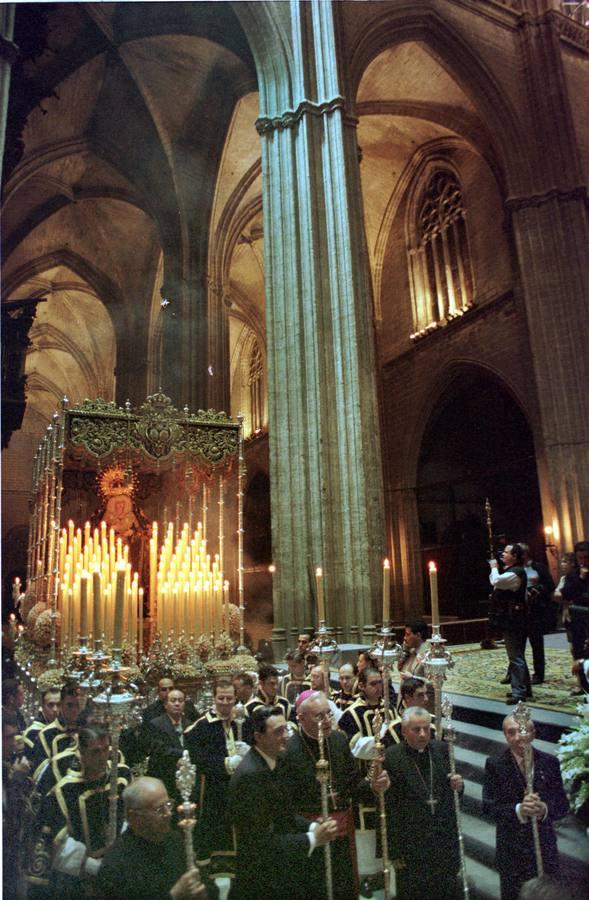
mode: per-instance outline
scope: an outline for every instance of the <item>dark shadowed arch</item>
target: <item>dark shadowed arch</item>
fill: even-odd
[[[541,506],[532,429],[521,407],[501,379],[481,367],[464,367],[443,389],[427,422],[422,438],[417,467],[416,492],[424,573],[428,559],[435,559],[440,569],[440,602],[442,614],[469,618],[484,614],[489,591],[488,570],[489,544],[485,520],[485,498],[492,504],[495,544],[503,534],[508,541],[528,542],[539,556],[543,551]]]

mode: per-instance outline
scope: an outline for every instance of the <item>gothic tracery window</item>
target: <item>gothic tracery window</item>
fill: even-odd
[[[464,313],[473,304],[473,283],[466,222],[466,214],[460,185],[455,175],[446,169],[438,169],[431,176],[421,197],[421,201],[416,211],[416,246],[410,253],[414,302],[415,333],[411,335],[414,339]]]
[[[263,406],[264,402],[263,391],[263,358],[257,340],[254,340],[251,351],[248,382],[250,394],[251,422],[252,432],[255,432],[262,428],[264,421],[264,410]]]

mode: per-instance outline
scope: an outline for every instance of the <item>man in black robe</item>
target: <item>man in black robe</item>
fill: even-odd
[[[40,729],[34,734],[31,747],[25,747],[25,754],[30,761],[34,777],[38,778],[49,760],[56,754],[70,747],[75,747],[77,742],[76,733],[78,725],[78,720],[83,704],[79,687],[76,682],[66,682],[60,690],[60,708],[59,715],[50,723]]]
[[[457,877],[460,866],[458,836],[453,791],[463,791],[463,781],[460,775],[451,775],[447,745],[431,738],[431,714],[423,708],[413,707],[405,711],[402,718],[402,733],[404,740],[386,751],[384,767],[390,777],[390,787],[387,792],[389,852],[396,874],[397,900],[421,900],[425,897],[434,897],[438,900],[455,900],[457,888]]]
[[[252,712],[255,743],[238,767],[230,782],[230,812],[237,838],[236,878],[231,889],[230,897],[239,900],[317,900],[323,895],[317,891],[320,874],[316,871],[322,862],[320,847],[333,840],[337,831],[336,823],[330,818],[320,824],[314,823],[295,815],[291,800],[277,771],[277,758],[286,746],[288,728],[282,709],[262,706]]]
[[[503,729],[508,747],[498,758],[487,758],[483,788],[483,812],[496,822],[496,866],[501,879],[501,900],[515,900],[523,883],[537,874],[533,835],[531,821],[537,818],[543,866],[546,875],[557,875],[559,870],[558,853],[554,822],[568,814],[569,807],[562,781],[558,760],[548,754],[533,748],[533,792],[527,793],[524,763],[524,745],[517,722],[512,715],[504,718]],[[534,739],[533,723],[530,728],[529,741]]]
[[[70,770],[52,789],[42,801],[38,819],[38,833],[28,875],[30,897],[58,897],[62,900],[76,900],[87,896],[86,886],[96,877],[108,839],[110,776],[110,750],[108,734],[102,726],[95,725],[79,731],[79,747],[81,771]],[[118,805],[116,826],[119,831],[123,821],[120,795],[132,778],[127,766],[119,765],[117,772]]]
[[[164,785],[160,780],[142,776],[125,789],[123,796],[128,827],[106,853],[97,877],[96,892],[101,900],[159,900],[190,900],[194,898],[202,899],[218,896],[215,886],[202,883],[197,867],[187,870],[186,859],[182,836],[170,828],[172,804]]]
[[[287,721],[292,718],[293,708],[287,699],[278,693],[279,687],[279,673],[277,669],[270,665],[260,666],[258,675],[259,683],[258,690],[252,699],[244,705],[247,715],[251,715],[255,709],[261,706],[267,706],[272,707],[277,706],[281,707]]]
[[[329,779],[327,794],[329,816],[334,818],[338,826],[338,836],[331,846],[334,894],[337,900],[351,900],[357,896],[359,884],[356,859],[355,835],[352,802],[375,803],[371,785],[359,769],[351,753],[345,733],[333,729],[326,696],[318,691],[303,700],[298,709],[299,731],[289,739],[284,755],[279,759],[278,773],[283,790],[296,812],[312,820],[322,817],[321,787],[317,779],[317,762],[320,756],[319,729],[321,724],[325,757],[329,763]],[[308,896],[314,900],[326,897],[324,865]],[[372,786],[383,788],[389,785],[386,774],[372,781]]]
[[[42,692],[41,697],[41,705],[36,714],[34,719],[23,734],[24,751],[25,756],[29,756],[33,748],[36,735],[41,729],[55,721],[59,714],[61,701],[59,688],[50,688]]]

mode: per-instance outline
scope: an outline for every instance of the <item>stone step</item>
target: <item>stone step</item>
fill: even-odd
[[[467,880],[469,888],[469,893],[471,900],[500,900],[500,880],[498,875],[494,868],[484,865],[477,860],[466,855],[466,862]]]

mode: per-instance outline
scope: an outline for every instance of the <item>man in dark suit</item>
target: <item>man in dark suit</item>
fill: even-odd
[[[254,746],[246,755],[231,779],[229,808],[237,839],[236,877],[229,895],[236,900],[300,900],[317,896],[312,889],[317,884],[314,868],[323,863],[322,856],[315,849],[333,840],[337,833],[337,825],[331,818],[321,823],[312,823],[294,814],[276,773],[277,756],[285,748],[288,734],[286,721],[281,708],[259,706],[250,714],[254,731]]]
[[[160,779],[164,784],[170,796],[180,802],[181,798],[176,783],[176,774],[177,764],[185,749],[184,730],[191,723],[184,717],[185,699],[184,693],[176,687],[169,691],[165,706],[165,713],[151,721],[149,725],[151,747],[147,772],[148,776]]]
[[[162,716],[165,712],[165,705],[167,701],[169,692],[176,687],[172,678],[165,677],[161,677],[158,683],[158,694],[157,699],[143,710],[142,717],[143,724],[147,725],[156,718]],[[199,717],[195,706],[190,698],[185,698],[185,705],[184,716],[190,722],[194,722]]]
[[[531,820],[537,818],[544,871],[548,874],[557,874],[559,867],[557,844],[553,823],[567,814],[569,808],[562,782],[558,760],[546,753],[533,748],[533,792],[528,794],[524,772],[524,746],[517,723],[513,716],[507,716],[502,724],[508,747],[498,758],[487,758],[483,788],[483,812],[496,822],[496,867],[500,875],[502,900],[515,900],[523,883],[537,874],[532,827]],[[534,739],[534,730],[532,726],[529,741]]]
[[[457,877],[460,866],[458,836],[453,791],[463,791],[463,780],[459,774],[451,775],[447,744],[431,739],[431,714],[422,707],[412,707],[404,711],[402,718],[402,733],[404,740],[386,751],[384,767],[390,778],[390,787],[385,796],[387,802],[390,857],[395,869],[398,900],[420,900],[428,896],[441,900],[455,900],[457,889]]]

